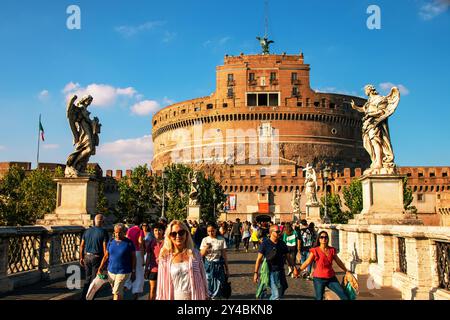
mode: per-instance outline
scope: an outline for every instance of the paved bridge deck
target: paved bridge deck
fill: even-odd
[[[253,282],[253,275],[254,265],[257,254],[251,250],[247,253],[240,251],[229,250],[230,278],[232,286],[232,294],[231,299],[246,300],[255,299],[256,286]],[[0,300],[69,300],[80,299],[81,293],[81,289],[71,290],[67,289],[65,279],[53,282],[43,282],[23,288],[18,289],[7,295],[0,296]],[[383,287],[380,289],[368,289],[366,285],[367,281],[367,276],[363,276],[359,277],[360,293],[358,299],[363,300],[401,300],[401,293],[393,288]],[[313,282],[305,279],[293,279],[289,277],[288,282],[289,287],[283,299],[294,300],[310,300],[314,299],[314,295]],[[112,299],[110,287],[105,286],[98,295],[98,300],[108,300]],[[144,293],[140,296],[140,300],[145,300],[148,296],[148,282],[146,282],[144,289]],[[326,299],[333,300],[338,298],[332,292],[326,291]],[[130,292],[126,292],[125,299],[132,299]],[[342,274],[338,274],[338,278],[342,279]]]

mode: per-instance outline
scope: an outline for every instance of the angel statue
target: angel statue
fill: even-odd
[[[300,193],[298,189],[295,189],[295,190],[292,195],[291,204],[293,213],[296,214],[300,213]]]
[[[390,139],[388,124],[388,117],[392,115],[398,106],[400,98],[400,93],[397,87],[393,87],[388,96],[381,96],[373,85],[365,85],[365,94],[369,97],[364,106],[360,107],[355,105],[354,101],[351,102],[352,108],[365,114],[363,118],[362,134],[364,147],[371,157],[371,164],[370,169],[365,170],[364,174],[392,174],[396,173],[396,166],[394,162],[394,157],[393,150]]]
[[[86,169],[90,156],[95,154],[96,148],[99,144],[99,136],[101,125],[98,118],[90,119],[90,113],[87,109],[93,100],[93,97],[89,95],[82,98],[75,104],[77,97],[75,94],[70,100],[67,106],[67,116],[73,136],[73,143],[75,147],[75,151],[69,155],[66,165],[65,174],[66,177],[73,177],[88,176]]]
[[[193,171],[193,174],[191,178],[190,177],[191,183],[191,189],[189,195],[189,205],[192,206],[196,206],[197,204],[198,198],[197,200],[198,194],[198,184],[197,175],[198,175],[197,171]]]
[[[270,40],[269,41],[267,37],[262,38],[260,37],[256,37],[256,38],[260,43],[262,47],[263,53],[263,55],[269,54],[269,45],[272,43],[274,43],[274,41]]]
[[[308,163],[306,167],[303,171],[306,171],[305,184],[306,205],[317,205],[318,203],[316,192],[317,182],[316,173],[314,168]]]

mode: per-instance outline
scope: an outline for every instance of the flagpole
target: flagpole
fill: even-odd
[[[37,167],[36,167],[38,170],[39,166],[39,159],[40,143],[40,129],[41,117],[41,113],[39,116],[38,133],[38,140],[37,157]]]

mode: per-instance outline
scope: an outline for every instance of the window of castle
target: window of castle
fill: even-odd
[[[213,109],[213,104],[207,104],[207,109]]]

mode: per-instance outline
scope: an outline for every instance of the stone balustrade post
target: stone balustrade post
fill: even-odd
[[[8,274],[9,242],[9,238],[14,231],[9,228],[0,230],[0,293],[4,293],[12,291],[14,289],[14,285],[13,281],[8,278]]]
[[[49,233],[49,238],[47,243],[49,244],[48,253],[47,258],[48,256],[48,266],[46,274],[46,280],[54,280],[65,276],[65,270],[62,266],[61,255],[62,250],[61,243],[61,233],[52,229]]]
[[[433,267],[432,254],[430,240],[422,238],[405,238],[406,248],[407,272],[409,282],[409,290],[402,291],[403,299],[410,300],[430,300],[430,292],[433,288],[431,271]]]

